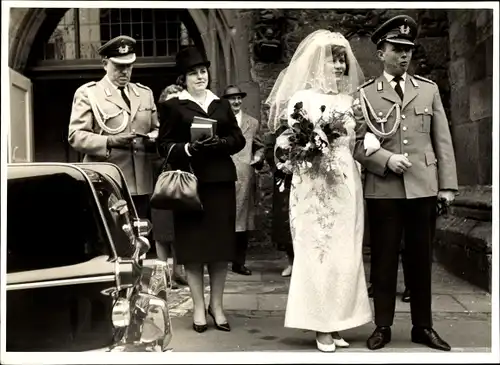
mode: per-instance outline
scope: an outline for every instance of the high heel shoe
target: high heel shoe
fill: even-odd
[[[206,324],[201,324],[203,325],[197,324],[195,323],[193,319],[193,326],[192,326],[194,330],[195,331],[199,333],[203,333],[204,332],[208,329],[208,325]],[[206,316],[206,311],[205,313],[205,318]]]
[[[350,346],[351,345],[342,338],[338,339],[335,339],[334,337],[334,342],[337,347],[342,348],[346,348]]]
[[[227,322],[224,323],[219,325],[216,321],[215,316],[212,311],[211,307],[209,305],[208,309],[208,313],[212,318],[216,327],[218,330],[227,332],[231,331],[231,329],[229,323]]]
[[[338,332],[332,332],[331,335],[333,339],[336,346],[340,348],[346,348],[350,346],[348,342],[343,339]]]
[[[199,325],[193,322],[193,328],[196,332],[201,333],[205,332],[208,328],[208,326],[207,324]]]

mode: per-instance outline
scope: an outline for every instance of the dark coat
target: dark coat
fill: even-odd
[[[209,182],[222,182],[237,181],[237,176],[235,166],[230,156],[244,149],[245,139],[227,100],[223,99],[213,100],[206,114],[201,107],[191,100],[173,98],[159,105],[160,125],[159,134],[157,142],[158,151],[161,156],[166,157],[170,147],[175,143],[168,161],[173,168],[188,171],[190,162],[194,172],[200,183]],[[217,120],[217,136],[226,139],[227,143],[222,149],[201,153],[190,158],[185,151],[185,144],[190,142],[190,127],[195,116],[209,118]]]

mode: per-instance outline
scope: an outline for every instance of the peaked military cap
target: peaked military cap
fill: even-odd
[[[129,64],[134,63],[136,59],[135,48],[136,40],[128,36],[122,35],[110,40],[98,49],[98,54],[105,58],[108,58],[111,62],[119,64]]]
[[[384,41],[390,43],[408,45],[414,46],[414,41],[417,36],[417,24],[414,19],[407,15],[400,15],[394,17],[387,21],[374,31],[371,37],[372,42],[377,45]]]

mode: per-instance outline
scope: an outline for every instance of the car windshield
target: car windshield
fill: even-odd
[[[101,255],[110,255],[109,241],[104,233],[102,220],[96,210],[95,202],[87,181],[63,172],[18,176],[8,179],[7,196],[7,273],[79,264]]]

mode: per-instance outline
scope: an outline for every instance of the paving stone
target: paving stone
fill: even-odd
[[[258,306],[257,295],[253,294],[235,294],[229,293],[224,295],[224,308],[228,310],[257,310]]]
[[[465,307],[460,304],[453,296],[449,295],[444,295],[436,294],[438,295],[433,295],[432,300],[432,312],[464,312],[466,311]]]
[[[231,272],[233,271],[228,270],[227,277],[226,281],[229,282],[230,281],[245,282],[258,282],[262,281],[262,273],[258,272],[254,272],[249,276],[241,275]]]
[[[488,294],[481,295],[475,294],[453,294],[453,297],[465,307],[467,311],[472,312],[478,312],[491,313],[491,296]]]
[[[264,292],[264,284],[261,282],[244,282],[230,281],[226,281],[224,293],[241,293],[250,294],[254,293],[256,294]]]
[[[282,270],[278,271],[272,272],[271,271],[267,271],[262,273],[262,280],[266,281],[267,282],[279,282],[277,283],[284,282],[288,282],[290,281],[290,277],[283,277],[281,276],[281,272]]]
[[[262,283],[262,293],[279,294],[288,294],[289,290],[289,281],[285,281],[281,282],[266,282]]]
[[[281,310],[285,310],[288,296],[287,294],[267,294],[263,295],[258,295],[257,301],[259,310],[269,310],[274,311]]]

